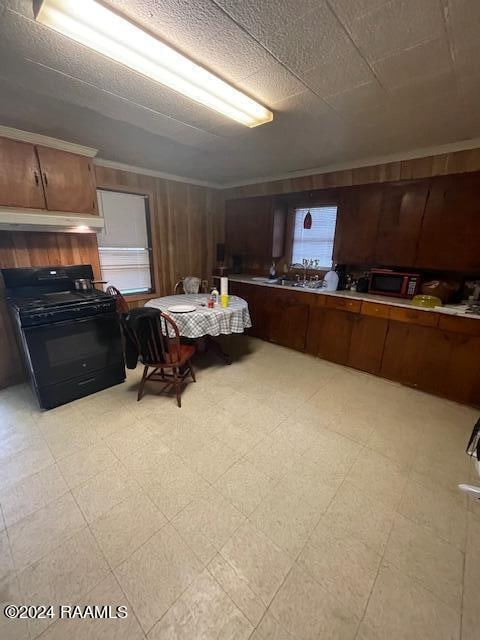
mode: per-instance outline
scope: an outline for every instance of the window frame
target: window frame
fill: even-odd
[[[295,210],[301,208],[337,207],[337,213],[333,241],[332,260],[335,261],[335,243],[337,239],[337,234],[339,226],[340,203],[337,194],[333,194],[329,197],[321,198],[301,198],[295,199],[289,204],[287,217],[286,244],[287,249],[286,254],[288,265],[292,265],[293,255],[294,234],[295,222]],[[317,270],[311,269],[313,273],[323,274],[327,272],[329,268],[322,268]]]
[[[145,210],[149,258],[151,286],[149,292],[136,292],[121,294],[127,299],[133,302],[150,298],[158,297],[156,282],[156,261],[155,257],[158,253],[157,241],[152,231],[152,209],[150,204],[153,200],[154,196],[153,192],[147,189],[136,188],[130,186],[97,184],[96,189],[98,190],[121,193],[129,195],[143,196],[145,203]],[[101,267],[99,263],[99,271],[101,274]],[[98,244],[97,245],[97,251],[99,251]]]

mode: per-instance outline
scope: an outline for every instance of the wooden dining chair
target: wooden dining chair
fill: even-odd
[[[186,276],[180,280],[175,284],[173,293],[174,295],[186,293],[191,293],[195,294],[199,292],[201,288],[202,283],[201,279],[195,276]]]
[[[129,339],[136,345],[140,360],[144,367],[138,390],[137,401],[141,400],[144,394],[146,380],[161,382],[167,387],[172,385],[175,390],[178,407],[181,407],[182,384],[189,374],[195,383],[196,381],[195,375],[191,360],[195,352],[195,346],[190,344],[181,344],[178,327],[171,317],[159,311],[158,314],[142,319],[135,330],[129,325],[128,316],[122,320],[124,330]],[[149,373],[150,368],[154,370]]]
[[[115,299],[116,309],[119,314],[124,314],[129,312],[129,308],[128,304],[126,300],[119,290],[115,286],[111,285],[106,288],[106,293],[111,296]]]

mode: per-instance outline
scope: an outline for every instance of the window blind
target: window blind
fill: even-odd
[[[319,268],[331,268],[332,264],[333,249],[337,210],[337,206],[321,206],[323,207],[300,208],[295,209],[294,230],[293,236],[292,263],[302,263],[302,259],[308,259],[319,260]],[[304,219],[309,210],[312,217],[312,225],[310,229],[303,229]]]
[[[98,235],[99,256],[102,275],[102,279],[115,286],[124,294],[150,292],[151,288],[150,251],[147,223],[147,213],[144,196],[103,190],[98,190],[99,209],[105,220],[105,227]]]

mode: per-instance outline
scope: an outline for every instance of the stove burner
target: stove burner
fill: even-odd
[[[101,291],[94,290],[93,292],[79,292],[69,290],[61,291],[47,292],[35,297],[27,296],[17,296],[11,299],[14,306],[21,312],[38,311],[48,309],[53,310],[75,305],[83,305],[97,301],[104,301],[109,299],[108,295]]]

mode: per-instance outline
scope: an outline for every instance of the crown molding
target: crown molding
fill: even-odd
[[[306,170],[294,171],[283,174],[268,176],[260,176],[245,180],[221,185],[219,189],[229,189],[263,183],[272,182],[329,173],[337,171],[343,171],[395,162],[417,159],[437,155],[475,149],[480,149],[480,138],[471,138],[473,139],[429,147],[419,148],[411,151],[361,159],[349,162],[333,164]]]
[[[94,164],[100,166],[153,177],[189,184],[197,186],[201,186],[216,189],[226,188],[219,183],[204,181],[159,171],[144,168],[132,165],[125,164],[120,162],[112,161],[100,158],[94,158]]]
[[[61,140],[40,134],[28,132],[5,126],[0,125],[0,137],[3,137],[28,143],[44,146],[93,158],[97,154],[98,150],[93,148]]]

